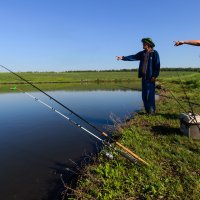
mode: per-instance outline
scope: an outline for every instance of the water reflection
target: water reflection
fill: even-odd
[[[0,106],[1,110],[0,119],[0,157],[1,161],[0,172],[0,199],[14,199],[18,200],[25,199],[33,199],[37,200],[42,199],[50,199],[49,192],[60,182],[59,175],[55,174],[55,169],[63,170],[69,163],[69,159],[74,161],[78,161],[84,153],[94,152],[98,141],[85,133],[81,130],[54,112],[49,110],[23,93],[9,93],[7,94],[0,94]],[[62,103],[96,126],[102,129],[106,125],[111,125],[112,121],[109,116],[112,112],[123,120],[125,116],[130,116],[136,110],[141,109],[141,94],[137,91],[77,91],[70,92],[66,91],[47,92]],[[34,91],[32,94],[77,122],[88,128],[90,128],[78,119],[42,94]]]

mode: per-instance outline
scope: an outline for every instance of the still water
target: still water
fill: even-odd
[[[9,93],[5,94],[0,94],[0,177],[0,199],[5,200],[43,200],[55,198],[57,187],[61,182],[59,174],[72,164],[78,162],[85,154],[89,154],[95,151],[97,146],[98,141],[90,136],[82,130],[51,110],[31,98],[23,93]],[[47,93],[90,122],[102,130],[104,130],[113,125],[113,119],[119,118],[123,121],[125,118],[129,117],[137,110],[141,109],[142,105],[141,98],[141,92],[137,91],[123,91],[117,90],[115,91],[53,91]],[[101,136],[67,111],[39,92],[31,92],[30,94],[40,99],[49,105],[66,115],[71,119],[79,123],[101,137]]]

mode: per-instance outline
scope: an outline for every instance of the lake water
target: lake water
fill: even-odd
[[[96,151],[98,141],[90,136],[82,130],[48,108],[27,96],[25,93],[15,93],[0,94],[0,164],[0,199],[5,200],[38,200],[53,199],[57,190],[58,185],[61,184],[60,175],[64,170],[80,160],[83,156],[92,152]],[[106,127],[113,125],[113,116],[123,120],[127,117],[129,117],[137,110],[142,109],[141,92],[128,90],[124,91],[117,90],[115,91],[53,91],[47,93],[102,130],[106,130]],[[96,132],[63,108],[58,105],[41,93],[37,92],[31,92],[30,94],[40,99],[90,130],[100,137],[100,133]]]

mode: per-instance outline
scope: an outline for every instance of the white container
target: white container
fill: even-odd
[[[180,116],[180,129],[182,133],[190,138],[195,139],[200,139],[200,116],[196,114],[188,113],[181,113]]]

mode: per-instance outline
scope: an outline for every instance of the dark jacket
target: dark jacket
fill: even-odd
[[[149,53],[149,56],[147,64],[146,73],[145,75],[143,74],[142,69],[144,61],[144,59],[146,51],[144,50],[137,53],[138,54],[128,56],[124,56],[122,60],[127,61],[140,61],[139,65],[138,76],[140,78],[145,76],[146,80],[150,80],[153,77],[157,78],[159,74],[160,70],[160,61],[158,52],[155,50]]]

